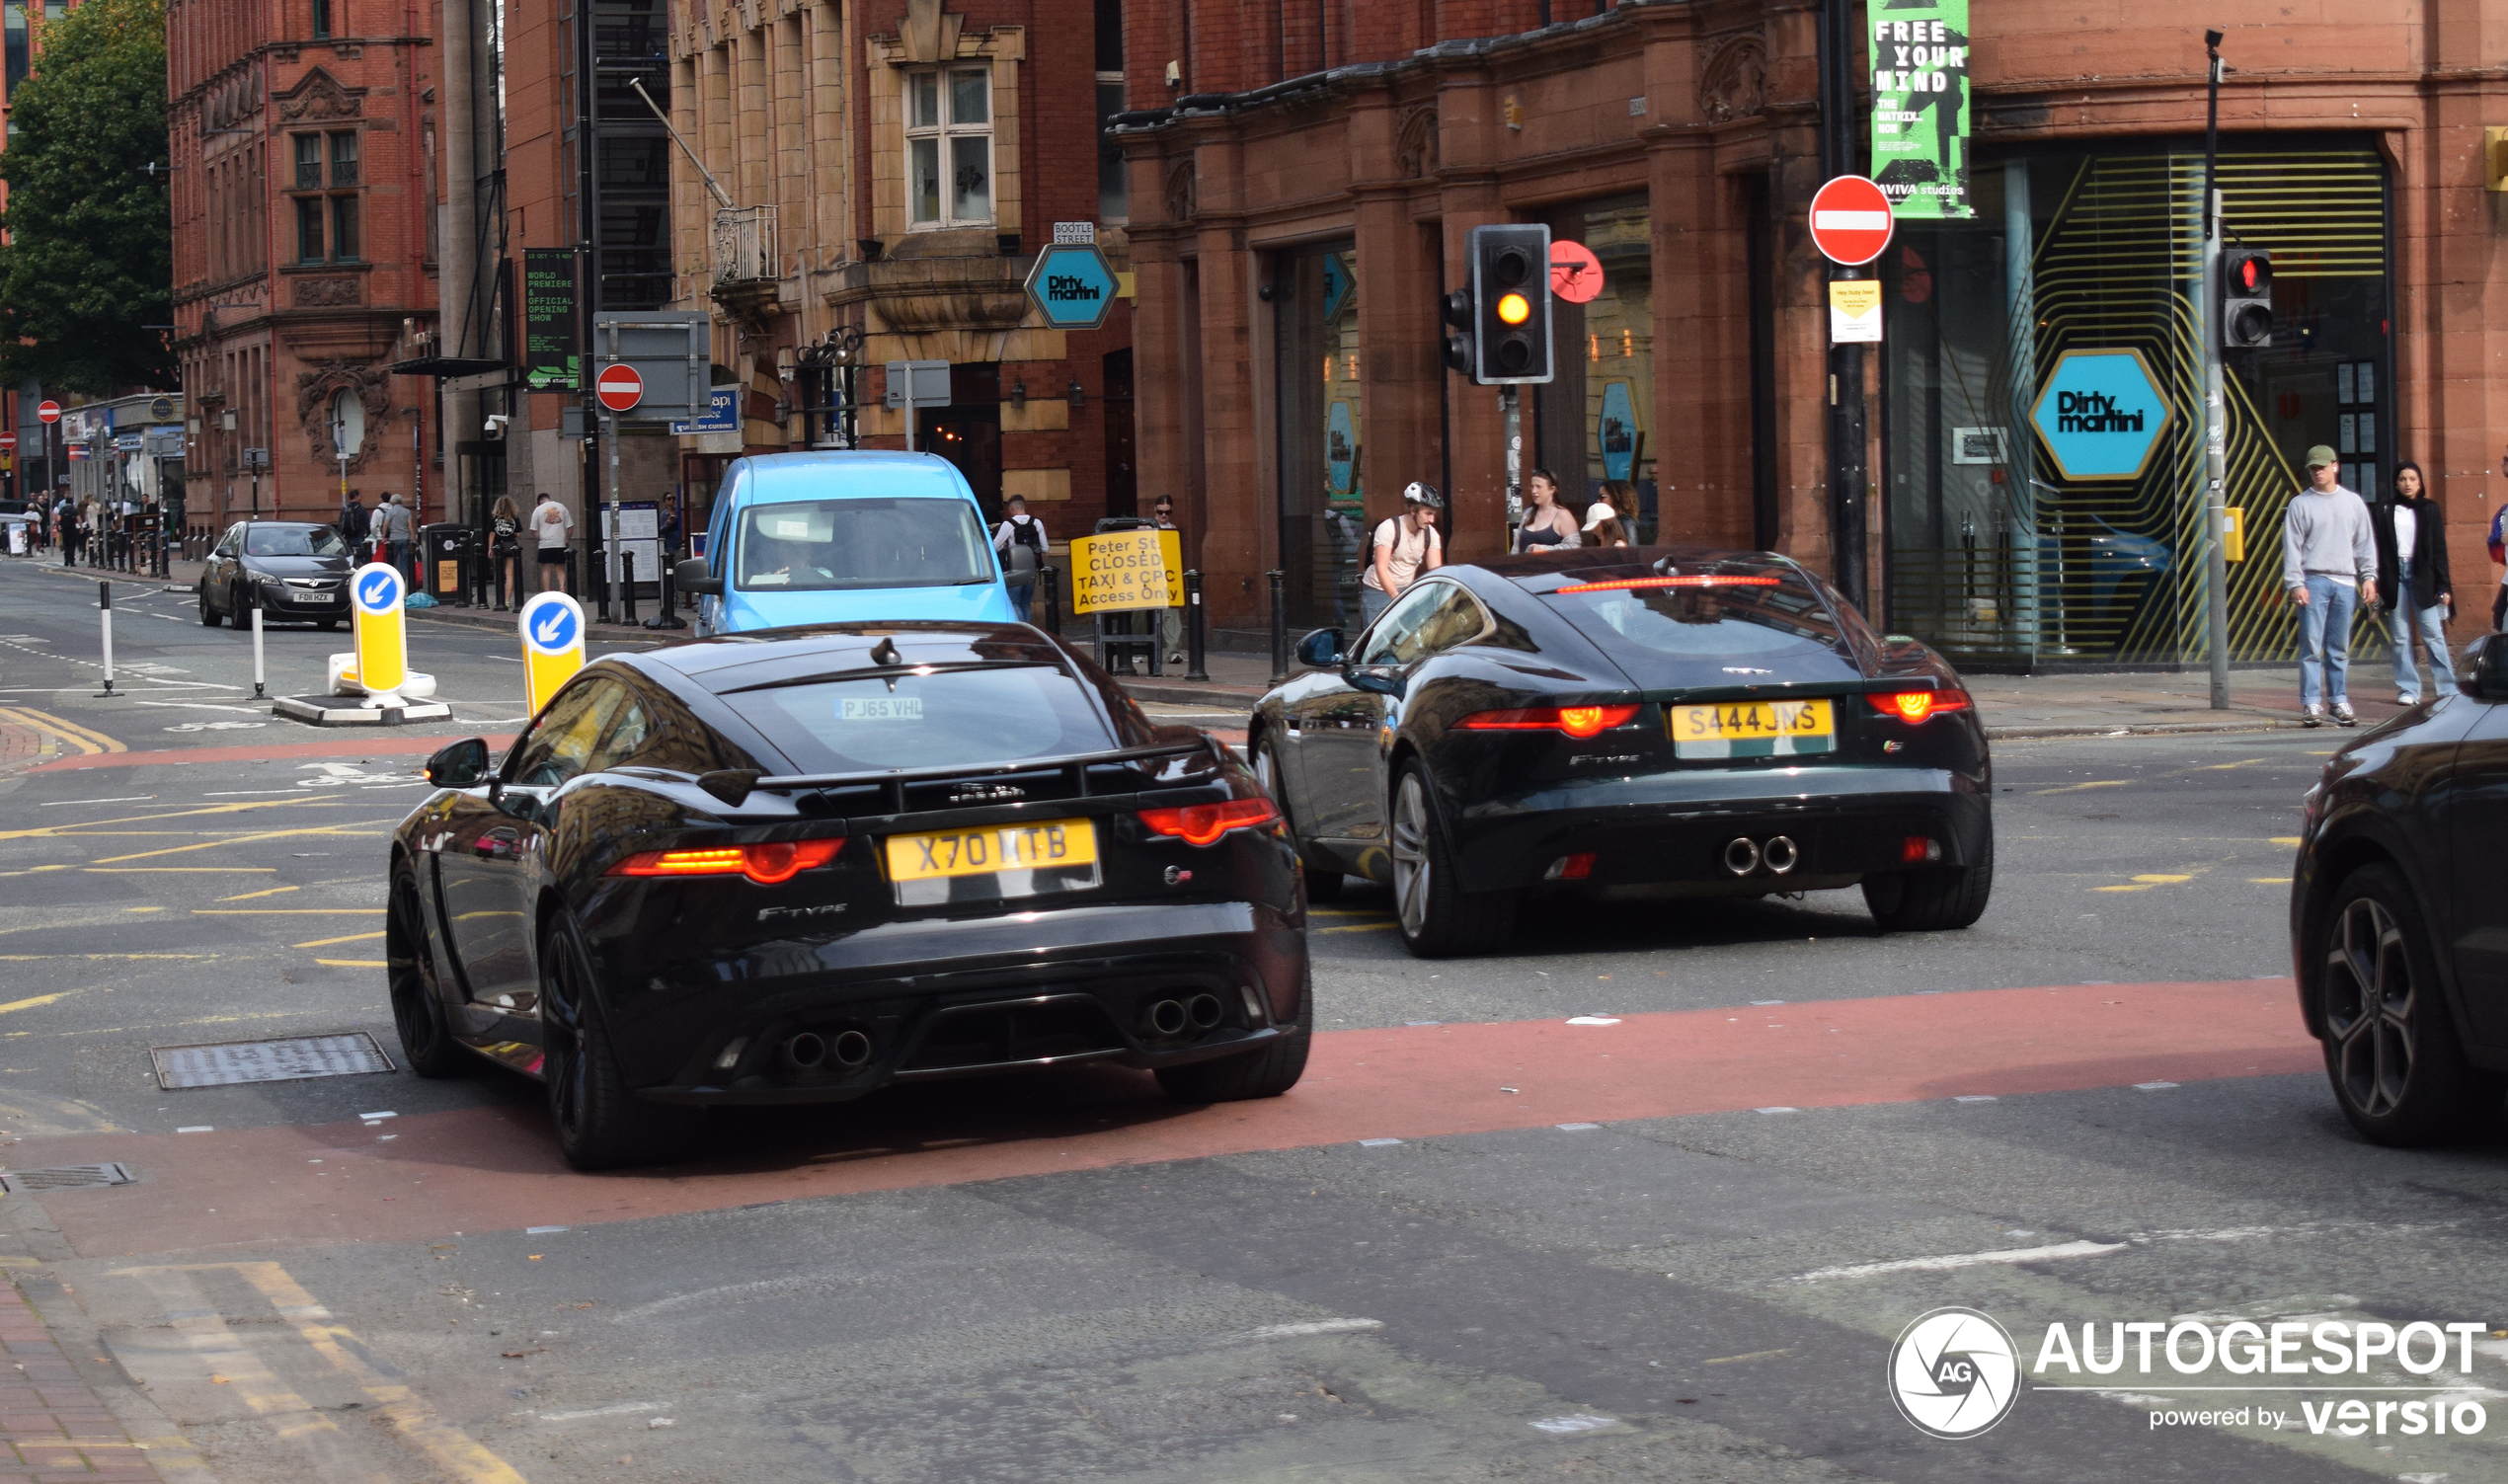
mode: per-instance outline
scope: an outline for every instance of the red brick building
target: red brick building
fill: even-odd
[[[1631,480],[1662,539],[1778,548],[1824,567],[1830,559],[1826,289],[1803,213],[1821,178],[1816,11],[1750,0],[1360,5],[1199,3],[1136,4],[1126,39],[1129,155],[1142,486],[1186,493],[1218,619],[1259,622],[1263,571],[1287,568],[1295,622],[1354,618],[1359,539],[1412,478],[1448,486],[1456,554],[1490,553],[1506,539],[1497,396],[1441,368],[1438,295],[1460,282],[1470,226],[1540,220],[1597,251],[1609,283],[1602,299],[1560,313],[1560,379],[1527,399],[1528,460],[1558,470],[1575,505],[1604,478]],[[2396,457],[2418,458],[2448,508],[2460,584],[2490,571],[2477,534],[2508,490],[2497,460],[2508,433],[2508,272],[2485,180],[2485,125],[2508,123],[2508,80],[2492,64],[2478,4],[2304,10],[2250,3],[2202,16],[2144,0],[2093,15],[2021,0],[1974,10],[1969,220],[1905,222],[1880,264],[1887,339],[1869,365],[1872,602],[1877,616],[1980,664],[2188,663],[2203,653],[2199,305],[2195,302],[2207,21],[2227,30],[2221,178],[2230,229],[2277,256],[2274,345],[2231,356],[2231,503],[2246,511],[2247,559],[2233,569],[2234,654],[2287,656],[2290,625],[2278,602],[2279,517],[2309,444],[2337,442],[2354,488],[2384,495]],[[2070,351],[2138,350],[2168,411],[2146,467],[2131,478],[2074,478],[2032,428],[2033,406]]]
[[[372,504],[385,491],[418,498],[422,520],[445,518],[430,382],[388,374],[409,323],[431,327],[435,309],[434,3],[424,0],[170,0],[167,21],[177,339],[190,419],[187,501],[190,523],[213,528],[249,511],[329,520],[339,508],[343,480]]]

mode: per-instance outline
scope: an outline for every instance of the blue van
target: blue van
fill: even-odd
[[[744,457],[729,464],[713,508],[705,558],[681,563],[674,574],[681,588],[700,594],[696,630],[707,635],[821,623],[874,620],[1017,621],[987,524],[973,492],[955,467],[933,454],[893,451],[823,451]]]

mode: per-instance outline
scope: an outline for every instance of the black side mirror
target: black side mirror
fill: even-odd
[[[2490,701],[2508,701],[2508,635],[2494,633],[2476,638],[2467,648],[2463,672],[2469,677],[2469,691],[2479,698]]]
[[[678,561],[673,570],[674,585],[678,590],[702,594],[719,595],[724,591],[724,581],[711,573],[709,559],[694,558]]]
[[[1299,641],[1295,653],[1298,660],[1308,666],[1320,668],[1336,667],[1343,663],[1343,632],[1336,628],[1322,628],[1310,632]]]
[[[477,785],[489,772],[489,746],[484,739],[472,738],[453,742],[433,753],[425,765],[424,775],[430,783],[442,788],[459,788]]]

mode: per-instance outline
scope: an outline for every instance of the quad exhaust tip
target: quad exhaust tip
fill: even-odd
[[[857,1069],[869,1062],[873,1050],[872,1039],[858,1030],[845,1030],[830,1038],[815,1032],[799,1032],[785,1039],[780,1048],[780,1060],[787,1069],[804,1073],[823,1069],[831,1063],[837,1068],[848,1071]]]
[[[1722,851],[1722,865],[1734,877],[1747,877],[1763,866],[1770,874],[1781,876],[1788,874],[1799,865],[1801,857],[1798,845],[1789,836],[1779,835],[1770,838],[1763,844],[1747,837],[1737,837],[1729,841]]]
[[[1173,998],[1154,1002],[1148,1012],[1148,1022],[1154,1032],[1161,1036],[1181,1035],[1190,1021],[1185,1003]]]
[[[1222,1018],[1223,1008],[1216,995],[1208,992],[1194,995],[1186,1004],[1187,1017],[1196,1030],[1207,1031],[1216,1027]]]
[[[826,1040],[814,1032],[801,1032],[787,1038],[781,1046],[781,1059],[788,1068],[803,1071],[817,1070],[824,1061],[827,1054]]]
[[[1762,850],[1762,860],[1770,872],[1781,876],[1789,873],[1799,864],[1800,854],[1797,845],[1789,836],[1780,835],[1767,840]]]
[[[1747,837],[1735,837],[1725,846],[1722,855],[1722,862],[1726,870],[1735,877],[1748,876],[1758,868],[1762,861],[1762,851],[1758,843]]]

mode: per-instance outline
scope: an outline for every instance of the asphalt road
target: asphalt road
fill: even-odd
[[[2298,798],[2338,739],[2320,734],[2006,743],[1998,749],[1999,887],[1985,920],[1959,934],[1877,936],[1852,892],[1736,905],[1553,908],[1500,956],[1425,965],[1402,953],[1378,892],[1360,888],[1316,921],[1319,1045],[1307,1082],[1277,1103],[1180,1111],[1134,1074],[1099,1071],[919,1089],[839,1109],[724,1119],[708,1162],[595,1178],[566,1173],[544,1135],[536,1087],[498,1073],[426,1084],[401,1071],[165,1092],[150,1052],[195,1043],[365,1031],[396,1055],[380,980],[384,834],[425,791],[411,769],[437,738],[515,727],[520,669],[510,638],[417,620],[413,664],[438,674],[455,726],[342,734],[274,721],[250,697],[249,636],[197,627],[190,596],[117,584],[120,698],[99,700],[92,584],[0,562],[0,1157],[12,1170],[121,1160],[135,1183],[0,1199],[0,1255],[169,1479],[294,1480],[1619,1480],[2508,1479],[2508,1333],[2480,1339],[2475,1377],[2446,1394],[2503,1414],[2474,1437],[2313,1432],[2300,1409],[2341,1393],[2205,1393],[2234,1375],[2035,1375],[2003,1424],[1979,1439],[1935,1442],[1901,1420],[1884,1385],[1890,1344],[1920,1313],[1962,1303],[2000,1320],[2031,1362],[2047,1325],[2229,1317],[2499,1322],[2507,1130],[2464,1148],[2405,1154],[2362,1145],[2335,1115],[2291,1002],[2283,918]],[[268,632],[272,690],[310,689],[342,635]],[[2154,1410],[2243,1406],[2285,1421],[2155,1426]],[[2390,1364],[2349,1383],[2410,1382]]]

